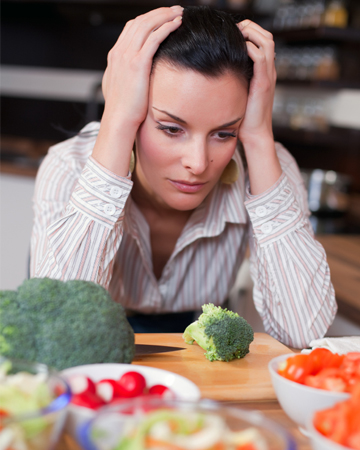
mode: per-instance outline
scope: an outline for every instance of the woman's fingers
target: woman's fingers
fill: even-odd
[[[268,38],[261,32],[257,28],[253,27],[252,24],[246,27],[242,30],[243,35],[247,42],[253,44],[253,46],[257,47],[258,51],[256,51],[251,46],[247,46],[250,50],[249,55],[251,59],[255,62],[266,63],[267,70],[269,78],[273,78],[275,73],[275,66],[274,62],[275,52],[275,46],[274,42],[272,38]],[[257,67],[254,67],[255,72]],[[255,61],[254,56],[256,59]]]
[[[242,30],[242,33],[245,39],[250,41],[252,42],[260,48],[263,48],[268,54],[269,52],[269,56],[273,56],[274,54],[274,50],[275,46],[274,41],[272,38],[267,38],[265,35],[255,28],[251,26],[248,26]]]
[[[182,15],[183,8],[179,6],[168,8],[159,8],[143,15],[139,16],[133,20],[130,26],[126,32],[123,39],[120,42],[125,45],[126,48],[134,52],[139,52],[153,31],[157,29],[166,23],[174,20],[177,16]]]
[[[239,27],[242,32],[246,27],[248,27],[249,26],[255,29],[264,35],[266,38],[273,39],[273,35],[268,31],[263,28],[259,25],[254,22],[251,21],[247,19],[238,24]]]
[[[152,58],[156,52],[161,42],[166,39],[167,36],[177,28],[179,27],[182,21],[182,16],[180,15],[170,22],[167,22],[151,33],[150,35],[144,44],[140,53],[142,58],[144,56],[148,58]]]

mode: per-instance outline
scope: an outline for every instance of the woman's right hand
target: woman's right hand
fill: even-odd
[[[156,9],[129,21],[125,26],[120,36],[108,55],[108,64],[103,79],[102,87],[105,100],[105,105],[99,133],[92,155],[98,162],[108,169],[122,176],[127,176],[130,160],[131,152],[137,131],[141,123],[145,120],[148,108],[149,83],[153,57],[162,41],[181,24],[181,20],[183,8],[179,6],[174,6],[170,8],[165,7]]]

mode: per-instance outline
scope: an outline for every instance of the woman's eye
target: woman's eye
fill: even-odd
[[[178,134],[182,131],[180,128],[172,126],[169,126],[163,125],[159,123],[157,127],[156,128],[160,130],[165,131],[168,135],[172,135],[173,136]]]
[[[229,138],[236,138],[236,134],[235,133],[227,132],[218,132],[217,134],[219,138],[223,140]]]

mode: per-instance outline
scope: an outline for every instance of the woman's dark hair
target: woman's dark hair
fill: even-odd
[[[182,24],[161,43],[153,59],[153,69],[157,62],[163,61],[177,67],[190,69],[210,77],[216,77],[229,71],[249,82],[253,74],[253,61],[248,57],[245,39],[237,26],[235,17],[226,12],[213,9],[207,6],[193,6],[184,8]]]

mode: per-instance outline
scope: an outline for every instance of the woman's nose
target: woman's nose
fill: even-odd
[[[193,174],[198,175],[202,174],[206,169],[208,165],[209,161],[208,154],[208,150],[206,141],[200,139],[187,146],[182,159],[183,166]]]

